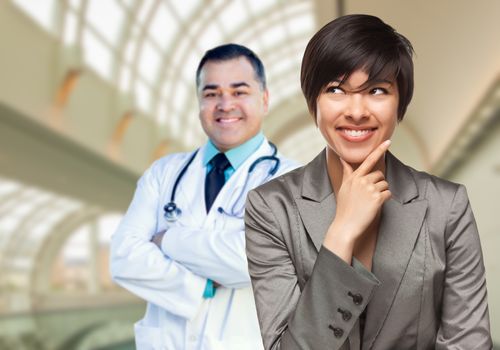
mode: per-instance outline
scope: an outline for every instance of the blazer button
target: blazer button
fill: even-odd
[[[342,314],[342,319],[345,321],[349,321],[352,317],[352,313],[350,311],[339,308],[338,307],[337,311]]]
[[[363,298],[359,293],[353,294],[350,292],[348,292],[348,294],[353,300],[354,304],[359,305],[363,302]]]
[[[342,319],[345,321],[349,321],[352,317],[352,313],[350,311],[346,310],[342,310]]]
[[[340,338],[342,337],[344,333],[343,329],[329,325],[329,327],[333,332],[333,333],[336,338]]]
[[[344,332],[341,328],[334,328],[333,333],[334,331],[334,336],[337,338],[341,338],[343,336]]]

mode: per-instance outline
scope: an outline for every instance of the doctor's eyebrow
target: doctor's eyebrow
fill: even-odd
[[[220,85],[215,84],[208,84],[203,87],[202,91],[209,90],[215,90],[220,87],[218,86]]]
[[[238,83],[233,83],[230,85],[232,88],[245,87],[250,87],[250,85],[248,83],[244,82],[236,82]]]
[[[246,87],[250,87],[250,85],[248,83],[244,82],[234,82],[236,83],[231,83],[230,86],[232,88]],[[202,91],[209,90],[215,90],[221,87],[217,84],[208,84],[203,87]]]

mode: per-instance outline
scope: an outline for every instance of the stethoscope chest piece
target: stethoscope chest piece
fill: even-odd
[[[169,222],[175,222],[181,214],[182,212],[180,208],[178,208],[174,202],[168,202],[164,207],[164,215],[165,219]]]

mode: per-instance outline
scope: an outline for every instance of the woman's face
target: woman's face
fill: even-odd
[[[399,98],[396,80],[375,81],[361,90],[361,86],[367,81],[368,76],[363,70],[355,70],[341,86],[339,81],[330,82],[318,97],[316,114],[318,126],[330,149],[345,161],[356,167],[379,145],[384,141],[390,139],[397,123],[397,114]]]

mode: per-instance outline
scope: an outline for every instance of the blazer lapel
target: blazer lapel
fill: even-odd
[[[418,197],[418,190],[414,179],[409,169],[388,152],[386,159],[386,177],[393,197],[383,205],[376,247],[374,255],[372,272],[380,280],[381,284],[375,291],[370,301],[367,311],[366,327],[364,331],[363,348],[371,349],[375,340],[383,326],[391,307],[410,259],[414,246],[422,225],[427,208],[427,200],[413,200]]]
[[[297,205],[300,216],[308,234],[313,242],[317,250],[319,251],[327,231],[334,217],[336,208],[335,199],[328,174],[326,164],[326,151],[324,150],[312,161],[304,167],[304,172],[301,193],[301,197],[296,200]]]

